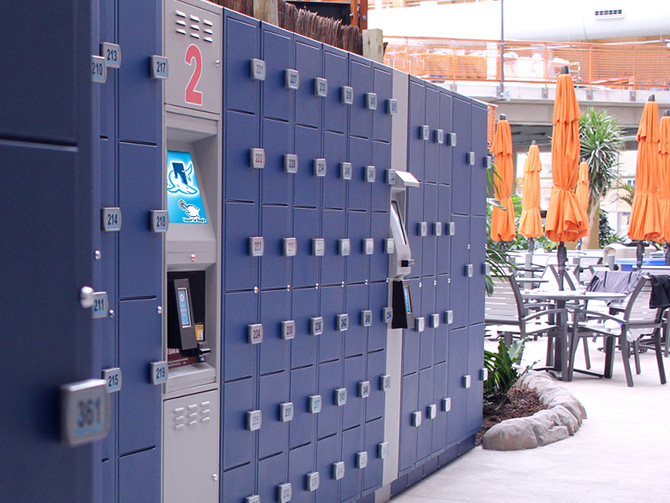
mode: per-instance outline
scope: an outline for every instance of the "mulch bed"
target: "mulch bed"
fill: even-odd
[[[499,408],[494,405],[485,405],[483,411],[483,422],[482,429],[477,433],[476,440],[476,445],[480,445],[482,437],[491,427],[507,419],[531,416],[537,412],[548,408],[541,403],[537,394],[534,390],[514,388],[509,392],[510,400]]]

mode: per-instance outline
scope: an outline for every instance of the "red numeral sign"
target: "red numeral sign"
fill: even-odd
[[[185,91],[185,102],[197,105],[202,105],[203,99],[201,91],[195,90],[198,84],[202,74],[202,55],[200,50],[196,45],[192,44],[186,49],[185,61],[190,67],[195,61],[195,67]]]

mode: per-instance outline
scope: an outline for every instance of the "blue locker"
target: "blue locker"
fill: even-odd
[[[280,452],[286,451],[288,447],[289,423],[280,421],[280,404],[289,401],[289,392],[290,374],[288,370],[260,377],[259,408],[262,412],[262,426],[258,433],[258,458],[261,459]]]
[[[390,218],[389,213],[370,212],[371,226],[370,235],[374,241],[374,253],[369,256],[370,262],[370,273],[369,277],[371,281],[386,281],[389,274],[389,256],[385,251],[385,239],[390,237]]]
[[[346,208],[347,185],[353,182],[342,178],[340,163],[348,161],[347,150],[347,137],[343,134],[326,131],[323,133],[324,153],[324,157],[327,163],[327,171],[323,181],[323,208],[329,208],[342,209]]]
[[[351,250],[350,254],[347,258],[346,279],[347,283],[363,282],[369,279],[370,263],[370,255],[364,254],[364,239],[370,238],[370,216],[368,212],[354,211],[347,212],[348,226],[348,237],[350,240]]]
[[[244,501],[246,497],[256,494],[255,481],[255,463],[249,463],[242,466],[223,472],[220,494],[222,503],[240,503]]]
[[[453,129],[457,136],[457,144],[452,149],[452,213],[466,215],[470,213],[471,181],[471,174],[474,167],[467,164],[467,156],[471,149],[471,102],[462,96],[455,96],[453,100]]]
[[[386,351],[382,350],[367,354],[367,361],[367,379],[370,383],[370,395],[365,402],[366,406],[365,421],[370,421],[380,418],[384,415],[385,399],[385,393],[381,386],[381,376],[386,375]]]
[[[384,441],[384,419],[379,419],[365,424],[365,438],[364,449],[368,454],[368,465],[364,470],[363,487],[363,491],[375,490],[382,486],[383,472],[383,459],[379,457],[379,444]]]
[[[409,243],[415,263],[409,277],[416,277],[421,276],[423,238],[419,231],[419,222],[423,222],[423,186],[418,188],[411,188],[407,190],[407,208],[406,229],[408,236]]]
[[[323,258],[313,255],[312,240],[321,237],[319,226],[320,214],[319,210],[307,208],[295,208],[293,213],[294,215],[294,234],[297,240],[297,254],[293,259],[293,287],[300,287],[315,286],[319,279],[318,272]]]
[[[297,257],[285,257],[283,250],[283,238],[293,237],[293,213],[291,208],[286,206],[272,206],[262,205],[261,210],[261,234],[264,238],[264,255],[260,258],[261,266],[261,288],[265,289],[272,288],[284,288],[291,284],[293,264]]]
[[[318,291],[314,288],[308,288],[306,289],[297,289],[293,290],[293,299],[292,303],[293,315],[292,319],[296,321],[296,333],[294,338],[291,342],[291,368],[293,369],[307,365],[315,365],[317,358],[317,336],[311,335],[310,328],[310,318],[318,316],[319,311],[318,298]]]
[[[485,325],[482,323],[475,325],[471,325],[468,330],[468,356],[467,360],[468,372],[471,376],[471,387],[466,390],[466,410],[467,418],[466,431],[470,434],[474,434],[481,428],[482,422],[482,398],[484,381],[482,379],[481,371],[484,367],[484,343]]]
[[[264,331],[263,340],[260,346],[260,374],[262,375],[290,368],[291,341],[282,339],[281,332],[281,321],[291,320],[291,292],[285,289],[269,291],[261,291],[260,295],[261,311],[261,321]]]
[[[442,236],[437,236],[437,257],[436,270],[437,274],[445,274],[450,272],[450,259],[451,243],[454,238],[448,235],[448,223],[451,222],[451,186],[441,184],[437,186],[438,192],[438,216],[437,220],[442,224]]]
[[[317,442],[317,470],[320,474],[319,503],[338,503],[341,501],[340,496],[340,489],[341,481],[337,480],[333,477],[333,463],[342,461],[342,433],[338,433],[329,437],[322,439]]]
[[[324,258],[321,263],[321,285],[340,285],[345,279],[345,266],[347,258],[339,254],[339,240],[346,237],[346,212],[341,210],[326,210],[324,209],[322,213],[323,220],[322,227],[326,248]]]
[[[250,462],[255,458],[257,433],[247,430],[247,411],[257,410],[256,397],[256,379],[249,378],[223,384],[222,434],[222,445],[223,471]]]
[[[325,104],[323,120],[323,129],[347,134],[347,125],[349,106],[342,103],[342,87],[349,85],[348,57],[346,52],[340,50],[329,46],[324,46],[323,52],[324,66],[324,76],[327,80],[328,84],[328,94],[325,100]]]
[[[295,101],[295,90],[289,89],[285,86],[286,69],[294,69],[294,61],[291,48],[293,44],[291,33],[264,22],[262,22],[262,58],[266,64],[266,77],[262,84],[262,103],[263,117],[270,117],[286,121],[291,120]]]
[[[119,458],[119,503],[135,503],[139,501],[150,503],[161,503],[161,457],[159,449],[154,448]]]
[[[224,24],[225,41],[224,46],[225,53],[224,60],[224,110],[235,110],[258,114],[260,109],[260,81],[252,79],[250,75],[250,63],[253,58],[260,58],[260,23],[254,19],[229,10],[224,10],[225,19]]]
[[[447,414],[447,444],[458,441],[464,438],[467,426],[466,423],[467,418],[466,405],[466,390],[463,385],[464,377],[468,371],[468,332],[467,328],[454,329],[449,332],[449,357],[447,366],[448,374],[448,381],[447,383],[448,395],[451,399],[451,409]]]
[[[260,236],[259,215],[259,208],[257,204],[226,202],[224,216],[225,226],[223,230],[224,236],[224,277],[225,291],[252,289],[259,284],[260,258],[251,256],[249,252],[249,237]]]
[[[424,81],[416,77],[410,76],[409,83],[409,109],[408,144],[408,169],[420,181],[424,181],[425,149],[425,141],[422,136],[420,127],[426,124],[425,109],[426,109],[425,96],[425,86]]]
[[[116,98],[117,80],[117,72],[107,70],[107,79],[104,85],[97,86],[99,94],[98,106],[99,116],[99,133],[101,137],[114,139],[116,135],[115,127],[116,119],[116,113],[118,106]],[[99,40],[108,42],[117,43],[115,25],[116,18],[115,13],[116,6],[114,0],[102,0],[98,2]],[[94,46],[93,51],[99,48],[97,42]],[[101,168],[101,173],[105,174],[106,168]],[[41,118],[40,122],[45,119]]]
[[[367,398],[361,398],[359,391],[359,383],[366,380],[366,367],[367,359],[365,355],[344,359],[344,385],[347,389],[347,402],[343,409],[343,423],[342,428],[345,430],[364,423],[365,419],[365,406]]]
[[[440,110],[440,117],[439,128],[443,130],[445,135],[445,139],[444,143],[438,146],[438,167],[439,165],[438,179],[439,183],[452,184],[452,152],[453,148],[447,140],[447,134],[453,132],[452,97],[452,93],[446,90],[441,90],[439,102]]]
[[[351,498],[357,497],[361,493],[362,487],[362,474],[365,470],[357,467],[356,463],[357,453],[363,450],[364,446],[364,428],[360,426],[342,432],[342,455],[345,466],[345,476],[341,482],[341,501],[345,501]]]
[[[115,462],[107,460],[102,463],[102,481],[101,485],[102,489],[102,503],[115,503],[117,500],[117,478],[115,475]]]
[[[158,296],[161,293],[161,234],[150,232],[149,221],[149,211],[162,207],[162,182],[155,174],[161,162],[161,154],[158,148],[151,146],[119,143],[119,203],[122,213],[122,228],[119,234],[119,298]]]
[[[335,389],[343,387],[343,365],[341,361],[332,361],[334,362],[325,363],[318,366],[318,379],[319,393],[322,398],[322,409],[318,416],[318,427],[317,438],[320,439],[334,434],[341,430],[342,412],[343,407],[347,407],[347,405],[337,406],[335,402]]]
[[[447,417],[447,412],[443,410],[442,404],[442,400],[448,396],[447,391],[447,363],[441,363],[433,367],[434,388],[433,399],[432,403],[437,404],[437,417],[433,420],[432,439],[432,445],[431,452],[435,453],[443,449],[446,445]]]
[[[290,399],[294,404],[294,419],[290,422],[289,445],[290,450],[302,444],[303,445],[314,440],[316,433],[316,426],[318,414],[313,414],[309,412],[308,407],[309,396],[318,394],[318,389],[316,376],[317,370],[316,366],[309,366],[291,371],[290,395]]]
[[[429,126],[430,130],[429,139],[425,142],[425,171],[424,173],[425,181],[434,183],[438,182],[438,150],[441,145],[437,142],[436,131],[439,127],[440,123],[439,119],[440,111],[440,95],[438,87],[430,83],[426,83],[426,93],[425,97],[426,103],[426,119],[425,124]]]
[[[123,387],[119,393],[119,453],[123,454],[160,445],[161,387],[151,384],[149,368],[150,362],[161,361],[162,349],[161,316],[157,314],[158,301],[154,299],[119,302],[118,314],[119,322],[119,365],[123,371]]]
[[[344,289],[339,285],[337,286],[325,287],[320,289],[321,301],[321,315],[324,321],[323,332],[318,338],[319,354],[319,363],[341,359],[343,354],[343,339],[348,333],[339,331],[337,321],[337,316],[341,314],[345,313],[344,304]],[[350,323],[353,321],[350,313],[349,318]]]
[[[427,183],[423,185],[423,221],[427,223],[427,234],[422,241],[422,258],[421,269],[423,277],[435,274],[436,270],[437,248],[437,241],[443,236],[437,237],[435,231],[435,224],[438,220],[438,189],[437,185]]]
[[[345,343],[345,357],[364,354],[366,352],[368,344],[368,327],[363,326],[361,319],[361,312],[369,308],[369,297],[368,286],[364,284],[348,284],[346,287],[346,311],[349,315],[350,320],[349,329],[344,335]],[[375,322],[373,314],[373,324]]]
[[[372,137],[373,115],[373,110],[368,109],[366,104],[367,94],[374,91],[372,61],[353,54],[349,54],[350,84],[354,91],[354,102],[351,108],[349,131],[349,135],[368,139]]]
[[[420,357],[419,368],[424,369],[433,365],[434,359],[435,337],[435,329],[431,325],[431,315],[435,313],[435,302],[436,280],[432,277],[424,277],[422,280],[421,297],[421,311],[419,311],[425,320],[425,329],[420,335]],[[440,326],[443,321],[440,315]]]
[[[313,492],[307,491],[306,480],[306,474],[316,471],[316,443],[311,443],[289,451],[289,481],[292,485],[293,492],[292,497],[292,503],[314,503],[316,500],[316,496],[321,494],[320,488]],[[320,474],[320,479],[325,477],[327,474]]]
[[[433,367],[424,369],[419,372],[419,405],[418,410],[422,410],[423,420],[421,425],[418,429],[417,437],[417,460],[422,460],[426,458],[431,454],[432,440],[433,420],[429,419],[428,414],[428,406],[434,403],[433,398],[434,392]]]
[[[391,69],[378,63],[373,63],[374,73],[374,91],[377,95],[377,108],[374,113],[373,124],[373,139],[387,142],[391,142],[391,129],[392,117],[387,110],[387,100],[393,98],[393,85]]]
[[[352,167],[352,178],[348,183],[348,209],[353,210],[367,210],[370,208],[371,194],[371,186],[375,183],[380,183],[383,181],[381,178],[373,183],[367,181],[366,176],[366,166],[373,165],[372,160],[372,143],[368,140],[355,137],[350,137],[350,156]]]
[[[253,345],[248,342],[248,325],[258,323],[258,294],[251,292],[237,292],[235,293],[225,293],[223,301],[224,306],[223,317],[223,377],[225,381],[257,375],[256,363],[258,352],[258,345]]]
[[[266,163],[260,174],[261,180],[261,201],[265,204],[272,204],[291,205],[293,201],[293,192],[294,174],[286,173],[284,166],[284,155],[294,153],[293,136],[293,129],[289,123],[268,119],[262,119],[262,147],[265,151]]]
[[[241,201],[254,202],[259,200],[259,183],[261,169],[251,167],[250,160],[250,149],[259,148],[260,144],[258,116],[231,111],[227,111],[224,116],[225,120],[224,149],[224,177],[223,196],[226,201]],[[234,87],[228,84],[226,88]]]
[[[417,458],[417,448],[418,428],[413,426],[412,419],[413,413],[419,410],[419,376],[417,372],[412,374],[403,376],[402,383],[400,430],[399,471],[401,472],[413,466]],[[423,411],[421,415],[425,415]]]
[[[487,155],[487,143],[488,109],[473,104],[472,111],[472,130],[471,145],[472,149],[475,153],[475,164],[472,168],[471,197],[471,212],[473,215],[486,216],[486,203],[488,176],[488,170],[486,169],[485,159]]]
[[[450,288],[450,279],[448,275],[436,275],[436,286],[435,313],[440,314],[440,326],[435,329],[435,339],[434,364],[445,362],[447,360],[448,350],[447,344],[449,329],[446,318],[446,311],[452,308],[449,298]]]
[[[388,297],[389,293],[389,284],[384,281],[379,283],[369,283],[369,308],[372,312],[373,317],[372,321],[372,325],[368,330],[368,342],[367,351],[371,352],[387,348],[387,332],[388,326],[383,317],[383,308],[389,305]]]
[[[258,492],[261,502],[274,502],[278,501],[278,485],[288,482],[288,453],[281,453],[269,458],[264,459],[258,462]]]
[[[318,207],[321,200],[322,177],[315,176],[313,164],[314,159],[322,158],[321,145],[321,132],[317,129],[300,126],[295,126],[295,152],[298,157],[298,172],[294,175],[295,179],[294,186],[294,205],[301,206]]]
[[[390,203],[390,187],[386,182],[386,172],[393,167],[391,157],[392,150],[390,143],[376,141],[372,141],[372,163],[376,169],[376,178],[375,182],[371,184],[371,209],[374,211],[389,211]]]
[[[419,368],[420,344],[421,333],[417,332],[416,327],[411,329],[405,329],[403,332],[403,375],[417,372]],[[412,305],[415,315],[422,313],[421,306],[421,301],[422,291],[420,287],[421,283],[420,279],[411,279],[409,282],[412,301]]]
[[[151,55],[162,54],[162,3],[156,0],[145,2],[117,2],[119,35],[118,42],[123,52],[123,62],[118,70],[119,120],[119,139],[145,142],[155,144],[161,144],[162,126],[162,81],[150,78],[148,61]]]
[[[315,127],[321,127],[322,121],[323,98],[317,96],[315,92],[315,79],[323,76],[323,63],[322,44],[314,40],[295,34],[295,68],[300,72],[300,88],[296,91],[295,112],[295,123]]]
[[[454,316],[453,327],[462,327],[467,325],[468,312],[469,308],[468,306],[469,300],[466,293],[468,291],[469,279],[466,275],[466,266],[469,262],[469,252],[468,248],[470,235],[469,220],[468,216],[453,215],[451,219],[455,222],[456,228],[456,233],[451,239],[451,272],[450,276],[451,280],[450,299],[451,308],[454,312]]]
[[[483,323],[485,314],[485,265],[486,229],[486,217],[471,216],[470,221],[470,263],[473,264],[473,276],[469,282],[469,324]]]

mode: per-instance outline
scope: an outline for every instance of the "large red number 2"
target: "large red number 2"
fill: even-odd
[[[196,45],[192,44],[186,50],[185,62],[190,66],[195,59],[195,67],[185,91],[185,102],[197,105],[202,105],[202,92],[195,89],[198,84],[202,74],[202,55],[200,50]]]

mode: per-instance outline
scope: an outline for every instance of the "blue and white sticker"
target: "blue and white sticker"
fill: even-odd
[[[168,150],[167,155],[167,206],[170,223],[201,224],[207,224],[206,213],[200,190],[194,165],[190,152],[172,151]]]

